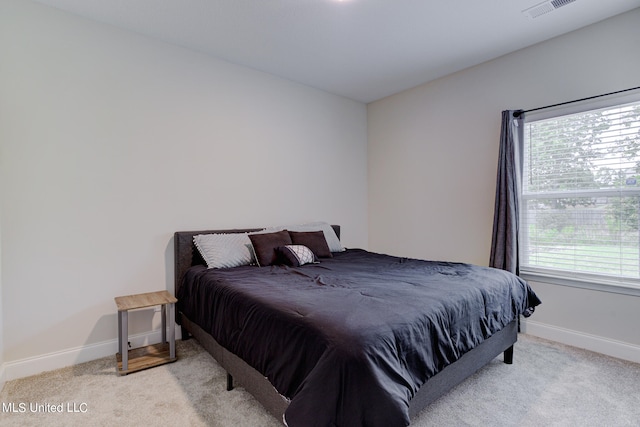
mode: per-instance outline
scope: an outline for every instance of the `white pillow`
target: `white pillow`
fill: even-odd
[[[333,228],[326,222],[312,222],[308,223],[295,225],[271,227],[266,230],[275,231],[287,230],[300,232],[311,231],[323,231],[328,245],[331,252],[341,252],[345,250],[341,244]]]
[[[286,264],[296,267],[308,264],[314,264],[319,263],[316,256],[308,247],[301,245],[286,245],[276,249],[281,259],[280,260]]]
[[[193,241],[205,262],[209,268],[227,268],[248,265],[254,262],[254,260],[251,249],[251,242],[247,233],[229,233],[227,234],[203,234],[194,236]]]

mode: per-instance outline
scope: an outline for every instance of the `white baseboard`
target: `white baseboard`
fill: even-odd
[[[94,344],[87,345],[34,357],[3,363],[0,367],[0,391],[3,387],[5,382],[93,360],[104,357],[115,355],[118,349],[118,343],[115,339]],[[566,329],[525,319],[522,323],[522,332],[527,334],[600,353],[640,364],[640,346],[618,341],[573,330]],[[134,348],[161,342],[161,330],[149,332],[130,336],[129,340]],[[176,340],[181,338],[180,328],[176,326]],[[115,370],[115,357],[114,359],[114,372]]]
[[[573,330],[566,329],[546,324],[540,323],[526,319],[522,323],[522,332],[535,336],[558,342],[575,347],[581,348],[637,363],[640,363],[640,346],[599,336],[589,334]]]
[[[96,343],[42,355],[4,363],[0,368],[0,378],[3,382],[0,383],[3,387],[4,382],[33,375],[48,371],[70,366],[108,356],[115,356],[118,351],[118,339]],[[157,330],[144,333],[128,336],[132,348],[136,348],[161,342],[161,330]],[[176,326],[176,340],[181,338],[180,326]],[[114,373],[116,368],[114,357]]]
[[[3,388],[6,381],[5,374],[5,364],[3,363],[1,364],[0,365],[0,390],[1,392]]]

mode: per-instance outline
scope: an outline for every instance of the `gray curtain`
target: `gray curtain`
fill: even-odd
[[[509,271],[515,274],[519,274],[519,246],[518,242],[520,198],[522,175],[522,160],[524,128],[524,113],[520,110],[507,110],[502,112],[502,122],[496,191],[494,218],[490,262],[489,266]]]

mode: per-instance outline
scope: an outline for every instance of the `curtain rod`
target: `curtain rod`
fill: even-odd
[[[514,112],[514,117],[518,118],[521,114],[534,111],[570,104],[583,101],[594,99],[607,96],[621,93],[635,90],[640,89],[640,86],[636,87],[621,90],[603,94],[593,96],[575,100],[554,104],[542,107],[535,108],[527,110]]]

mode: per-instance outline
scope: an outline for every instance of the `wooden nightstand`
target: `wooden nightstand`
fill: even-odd
[[[166,291],[160,291],[147,293],[116,297],[115,302],[118,309],[118,336],[117,371],[119,375],[123,375],[159,365],[176,361],[175,346],[175,304],[178,300]],[[157,305],[161,306],[162,328],[162,342],[144,347],[128,350],[128,311]],[[169,339],[167,343],[167,307],[168,305],[169,329]]]

